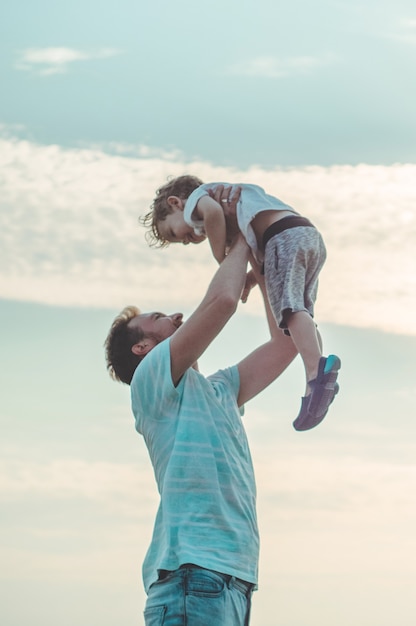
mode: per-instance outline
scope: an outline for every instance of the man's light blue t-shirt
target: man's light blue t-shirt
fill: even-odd
[[[256,514],[256,490],[252,462],[247,439],[236,400],[240,384],[237,366],[219,371],[207,378],[193,369],[187,370],[177,386],[172,385],[170,362],[170,338],[154,347],[137,368],[131,383],[132,407],[138,432],[142,434],[148,448],[160,496],[160,503],[156,518],[152,540],[143,565],[143,578],[146,591],[158,577],[158,569],[174,570],[187,562],[237,577],[252,583],[257,583],[259,541]]]

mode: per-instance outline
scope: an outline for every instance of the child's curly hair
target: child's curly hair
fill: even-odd
[[[204,182],[195,176],[187,175],[183,175],[169,181],[156,190],[156,196],[153,201],[149,212],[143,216],[139,218],[139,222],[148,229],[145,236],[148,244],[152,247],[165,247],[170,243],[159,233],[158,223],[166,219],[167,215],[171,213],[172,209],[167,202],[167,198],[172,195],[180,198],[186,200],[194,190],[204,183]]]

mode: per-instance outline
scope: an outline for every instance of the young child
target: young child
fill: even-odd
[[[336,381],[341,364],[340,359],[336,355],[322,356],[321,342],[313,317],[318,285],[318,276],[326,258],[326,249],[321,235],[311,222],[297,213],[293,208],[270,195],[257,185],[239,184],[241,194],[237,206],[237,217],[238,227],[244,235],[256,261],[263,264],[268,298],[278,326],[291,337],[304,363],[307,384],[299,414],[293,423],[295,430],[307,430],[321,423],[339,389]],[[214,256],[219,263],[225,258],[227,250],[227,225],[223,207],[213,197],[218,185],[229,187],[229,183],[215,183],[203,184],[201,180],[192,176],[182,176],[170,181],[158,189],[150,211],[140,221],[149,228],[147,238],[150,245],[164,247],[170,243],[197,244],[208,238]]]

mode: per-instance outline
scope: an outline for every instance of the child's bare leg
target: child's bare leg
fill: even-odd
[[[302,358],[304,364],[306,377],[306,382],[315,379],[318,373],[319,360],[322,355],[322,341],[315,324],[309,313],[305,311],[300,311],[291,314],[287,321],[287,325],[293,342]],[[306,384],[305,396],[309,395],[311,391],[308,384]]]
[[[323,341],[320,333],[317,327],[315,325],[315,330],[317,335],[318,343],[320,348],[321,354],[323,351]]]

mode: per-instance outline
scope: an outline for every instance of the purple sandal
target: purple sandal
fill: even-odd
[[[317,377],[308,383],[312,390],[311,394],[302,398],[301,408],[299,414],[293,424],[294,428],[299,431],[308,430],[319,424],[324,418],[330,406],[339,390],[339,386],[336,381],[341,364],[339,357],[330,354],[327,358],[323,357],[320,358]]]

